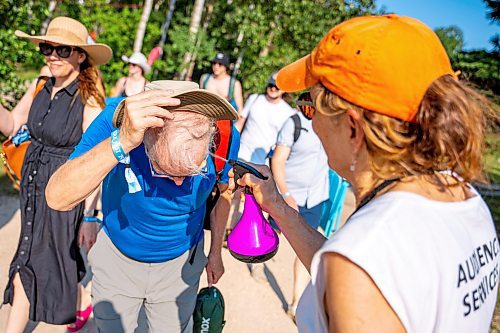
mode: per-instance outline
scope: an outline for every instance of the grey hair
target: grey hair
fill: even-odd
[[[165,126],[161,128],[151,128],[146,131],[144,138],[144,142],[148,156],[153,161],[166,173],[173,176],[195,175],[200,173],[200,164],[209,152],[210,147],[212,147],[216,128],[214,120],[198,113],[187,111],[174,111],[174,119],[164,121]]]

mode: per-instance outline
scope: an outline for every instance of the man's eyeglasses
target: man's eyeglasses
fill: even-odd
[[[184,175],[171,175],[157,172],[154,168],[154,167],[150,158],[149,160],[148,158],[150,167],[151,174],[153,177],[160,178],[166,178],[170,179],[179,178],[185,178],[189,177],[194,176],[194,174]],[[206,165],[200,169],[199,172],[200,174],[204,174],[208,172],[208,163],[203,163]],[[205,162],[207,162],[207,158],[206,157]]]
[[[300,94],[296,102],[296,104],[298,108],[307,119],[311,120],[313,117],[316,111],[314,103],[311,97],[310,92],[307,92]]]
[[[48,56],[52,55],[53,51],[55,50],[57,55],[62,58],[66,58],[70,57],[75,47],[64,45],[55,46],[48,43],[39,43],[39,47],[40,53],[44,55],[44,56]]]
[[[267,88],[277,90],[279,90],[279,87],[276,85],[272,84],[268,84],[267,87]]]

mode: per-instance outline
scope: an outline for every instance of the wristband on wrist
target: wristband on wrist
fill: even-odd
[[[111,145],[113,153],[115,157],[119,162],[124,159],[127,155],[124,151],[119,139],[119,129],[115,129],[111,134]]]
[[[289,192],[284,193],[282,194],[282,198],[284,198],[284,199],[291,196],[291,193]]]
[[[85,216],[82,218],[82,222],[91,223],[101,223],[100,219],[99,219],[95,216]]]

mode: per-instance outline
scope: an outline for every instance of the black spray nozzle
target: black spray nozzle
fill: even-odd
[[[232,160],[232,159],[227,162],[233,167],[235,186],[236,184],[234,191],[233,189],[233,193],[236,191],[239,186],[237,182],[244,175],[248,173],[250,173],[259,178],[265,180],[269,179],[268,178],[260,173],[260,172],[253,167],[245,163],[238,160]]]

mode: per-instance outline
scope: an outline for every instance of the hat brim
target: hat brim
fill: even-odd
[[[55,36],[33,36],[19,30],[15,30],[15,34],[17,37],[24,38],[28,39],[38,45],[39,43],[44,42],[48,42],[78,47],[84,50],[88,55],[94,65],[101,65],[107,63],[111,59],[112,55],[112,51],[110,47],[104,44],[94,43],[96,44],[80,44],[72,42],[67,39],[63,37]]]
[[[130,58],[125,55],[123,55],[122,54],[121,59],[128,64],[131,63],[136,65],[140,67],[141,67],[145,74],[147,74],[150,72],[151,68],[151,67],[149,64],[145,63],[138,63],[130,60]]]
[[[212,64],[217,63],[222,65],[226,67],[227,68],[231,67],[230,66],[229,60],[228,62],[226,59],[226,61],[216,58],[214,58],[211,62]]]
[[[181,104],[177,106],[169,106],[164,108],[172,112],[179,111],[188,111],[198,113],[215,120],[236,120],[239,118],[238,114],[228,101],[216,94],[202,89],[194,89],[190,91],[178,93],[173,93],[171,97],[180,99]],[[119,104],[115,110],[112,120],[113,126],[117,128],[121,126],[123,120],[125,99],[119,103]]]
[[[311,75],[309,68],[309,63],[311,60],[310,54],[286,66],[279,70],[277,74],[276,81],[277,86],[282,90],[286,92],[295,92],[304,90],[309,88],[319,82],[319,80]]]

